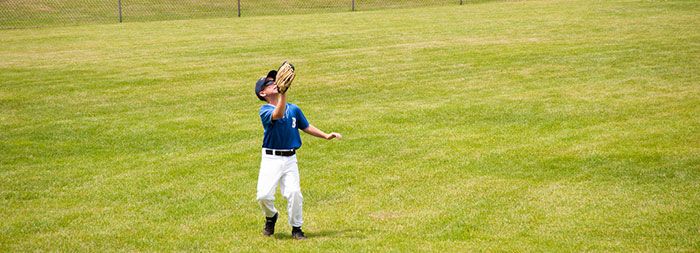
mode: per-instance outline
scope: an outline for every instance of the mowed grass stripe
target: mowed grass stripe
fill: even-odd
[[[697,229],[700,225],[698,105],[697,3],[677,1],[659,3],[562,1],[529,1],[494,3],[454,7],[234,19],[197,20],[0,31],[0,140],[0,188],[1,248],[5,250],[94,250],[361,251],[462,251],[468,250],[615,251],[693,251],[698,249]],[[289,100],[300,105],[314,126],[343,133],[346,138],[338,143],[306,137],[299,155],[305,206],[305,227],[312,239],[299,244],[289,240],[289,226],[281,222],[277,239],[260,237],[261,217],[254,196],[262,131],[256,112],[260,104],[252,94],[252,81],[287,58],[300,70]],[[284,215],[284,201],[277,201]]]

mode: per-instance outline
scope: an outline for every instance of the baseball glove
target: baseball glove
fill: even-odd
[[[294,66],[287,61],[284,61],[277,71],[276,79],[275,80],[279,93],[284,94],[290,87],[295,77],[295,70]]]

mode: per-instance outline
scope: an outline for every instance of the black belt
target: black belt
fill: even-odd
[[[286,156],[286,157],[295,155],[296,151],[294,150],[277,150],[265,149],[265,154],[270,155],[282,156]]]

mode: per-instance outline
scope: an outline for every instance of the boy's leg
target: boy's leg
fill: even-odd
[[[303,199],[300,189],[300,179],[296,156],[291,156],[286,162],[284,171],[280,183],[282,194],[287,199],[288,205],[288,222],[293,227],[301,227],[303,223],[302,213]]]
[[[263,154],[261,162],[257,186],[257,199],[265,216],[269,218],[274,216],[277,212],[276,208],[274,206],[274,194],[282,174],[282,166],[284,161],[275,157]]]

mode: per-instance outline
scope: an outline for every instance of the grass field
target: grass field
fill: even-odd
[[[447,251],[621,251],[700,251],[700,1],[583,1],[573,0],[505,2],[415,9],[119,24],[0,31],[0,251],[196,251]],[[315,127],[344,134],[342,141],[326,141],[302,135],[304,145],[299,154],[307,241],[291,241],[289,225],[282,221],[274,239],[260,236],[263,219],[254,197],[263,131],[257,113],[261,104],[252,93],[254,80],[287,58],[297,66],[298,75],[288,100],[299,105]],[[277,205],[286,216],[285,201],[279,196]]]
[[[114,0],[3,0],[0,3],[0,29],[8,29],[89,24],[106,24],[119,22],[119,1]],[[238,16],[238,1],[233,0],[121,0],[122,22],[134,22],[195,19],[200,18],[228,18]],[[240,0],[241,16],[246,17],[265,15],[304,14],[309,14],[351,11],[353,0]],[[354,0],[356,11],[433,6],[449,6],[456,7],[461,4],[470,4],[486,2],[491,0],[417,0]]]

